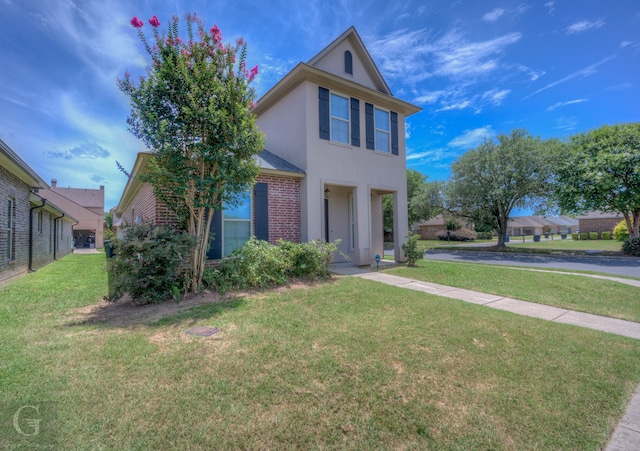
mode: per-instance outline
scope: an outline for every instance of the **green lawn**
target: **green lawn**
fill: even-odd
[[[640,341],[570,326],[552,323],[355,278],[340,278],[324,284],[264,292],[174,312],[188,303],[126,308],[114,306],[93,307],[106,292],[103,255],[73,255],[0,288],[1,394],[0,448],[9,448],[19,443],[10,421],[17,405],[44,403],[42,416],[52,409],[58,422],[52,435],[61,448],[212,449],[597,449],[604,447],[640,378]],[[199,325],[217,326],[222,332],[208,339],[187,336],[184,330]]]
[[[600,315],[640,322],[640,300],[638,288],[616,282],[580,276],[540,272],[478,264],[452,262],[420,261],[417,267],[399,267],[386,270],[385,272],[414,279],[505,296],[527,301]]]
[[[519,237],[512,237],[507,246],[511,248],[521,248],[534,249],[580,251],[590,250],[607,251],[621,251],[622,242],[614,240],[575,240],[568,239],[562,240],[558,236],[553,239],[541,238],[541,242],[535,242],[523,243]]]

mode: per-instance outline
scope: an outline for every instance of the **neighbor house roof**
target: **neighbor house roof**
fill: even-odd
[[[299,174],[300,177],[304,177],[305,171],[283,159],[266,150],[262,150],[256,157],[262,173],[277,172],[285,172]]]
[[[578,220],[593,219],[612,219],[623,218],[623,215],[619,212],[612,213],[610,212],[602,212],[597,210],[595,211],[589,212],[584,215],[577,217]]]
[[[0,165],[7,169],[11,173],[23,182],[29,185],[30,187],[39,189],[48,187],[47,183],[16,154],[5,142],[0,139]]]

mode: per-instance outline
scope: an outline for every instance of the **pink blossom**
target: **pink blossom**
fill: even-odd
[[[160,22],[156,15],[154,15],[149,19],[149,23],[152,27],[156,28],[160,26]]]
[[[178,36],[175,41],[177,45],[178,44],[181,44],[183,42],[182,38]]]
[[[232,56],[232,63],[235,64],[236,60],[236,56],[234,53]]]
[[[189,51],[185,49],[182,49],[182,53],[185,57],[189,57],[190,55]]]
[[[258,65],[257,65],[251,69],[251,74],[254,78],[258,73]]]
[[[251,109],[255,107],[256,103],[253,101],[251,101],[249,107]]]
[[[125,71],[125,74],[124,75],[126,79],[129,79],[131,75],[129,72],[130,71]]]
[[[144,24],[137,16],[134,16],[131,20],[130,22],[133,27],[137,28],[141,28]]]
[[[222,35],[221,31],[217,25],[218,24],[214,24],[214,26],[210,29],[210,33],[215,42],[218,43],[222,40]]]
[[[243,38],[241,37],[236,40],[237,45],[242,46],[246,43],[245,42]]]

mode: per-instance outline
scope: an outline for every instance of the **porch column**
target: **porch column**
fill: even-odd
[[[378,191],[370,190],[371,214],[370,220],[371,228],[371,249],[368,261],[361,263],[364,264],[371,264],[375,255],[378,254],[382,257],[384,256],[384,237],[383,214],[383,201],[382,203],[383,196],[378,193]]]
[[[396,262],[403,262],[407,260],[402,249],[402,245],[407,241],[409,228],[408,219],[408,205],[406,188],[406,184],[404,184],[404,189],[394,192],[393,197],[394,203],[393,219],[394,241],[394,254]]]

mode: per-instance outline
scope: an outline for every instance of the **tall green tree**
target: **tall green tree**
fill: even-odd
[[[565,153],[557,172],[556,193],[559,205],[564,210],[575,213],[598,210],[623,214],[629,231],[630,238],[638,238],[640,221],[640,122],[615,125],[606,125],[588,132],[575,135],[565,144]]]
[[[408,213],[408,221],[410,225],[421,219],[416,209],[412,207],[411,200],[420,194],[425,188],[427,176],[417,170],[411,169],[407,169],[407,183]],[[386,195],[383,199],[383,221],[385,230],[393,230],[393,195]]]
[[[194,14],[186,16],[186,36],[180,37],[177,17],[173,16],[165,32],[159,32],[160,23],[156,15],[149,19],[153,32],[153,42],[149,42],[142,30],[143,22],[136,17],[131,20],[151,60],[145,75],[134,81],[127,72],[117,85],[130,99],[132,111],[127,121],[131,132],[156,154],[148,173],[140,178],[151,185],[156,196],[167,203],[183,222],[187,230],[195,239],[196,244],[190,255],[190,290],[196,292],[200,290],[209,240],[209,231],[214,212],[225,204],[234,206],[255,181],[259,169],[254,157],[263,149],[264,137],[258,130],[250,107],[256,94],[249,85],[258,72],[257,66],[249,71],[246,67],[246,43],[240,38],[233,44],[223,44],[221,30],[215,25],[207,31],[202,20]]]
[[[498,233],[498,246],[504,246],[509,218],[514,208],[532,208],[545,199],[551,190],[553,168],[559,144],[556,140],[545,141],[532,137],[526,130],[514,130],[509,135],[501,134],[495,139],[486,139],[480,146],[465,153],[452,165],[452,178],[447,187],[447,202],[449,209],[460,215],[485,224],[490,223]]]

